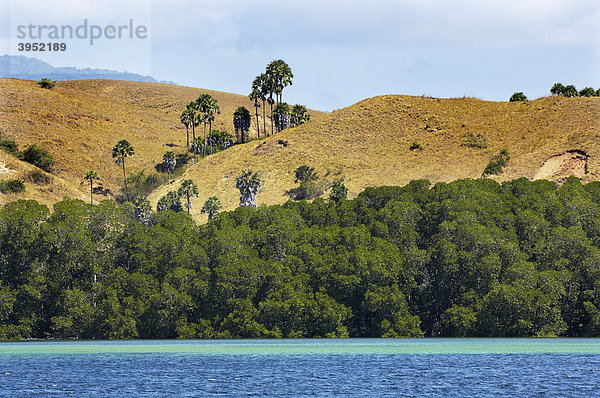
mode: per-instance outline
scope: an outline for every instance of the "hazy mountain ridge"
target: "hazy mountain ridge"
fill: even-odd
[[[170,81],[159,81],[150,76],[142,75],[125,71],[126,72],[122,72],[106,69],[64,67],[55,67],[48,63],[35,58],[22,56],[2,55],[0,58],[0,77],[5,78],[17,78],[27,80],[39,80],[43,77],[56,80],[108,79],[171,84],[177,84]]]

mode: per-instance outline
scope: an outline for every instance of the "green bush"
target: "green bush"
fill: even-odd
[[[463,138],[463,142],[462,145],[467,147],[484,149],[488,146],[486,137],[484,135],[480,134],[467,133]]]
[[[7,194],[12,193],[17,193],[24,192],[25,190],[25,186],[23,181],[19,179],[12,179],[8,180],[0,181],[0,192]]]
[[[506,149],[502,149],[499,154],[492,157],[492,158],[484,170],[484,176],[491,175],[498,175],[502,173],[505,166],[507,165],[510,158],[508,151]]]
[[[20,155],[21,159],[31,164],[36,166],[45,171],[49,172],[51,168],[55,162],[53,156],[49,152],[42,148],[35,145],[31,145]]]
[[[595,90],[591,87],[586,87],[579,91],[579,96],[582,97],[589,97],[596,96],[596,90]]]
[[[319,178],[318,174],[315,171],[315,167],[310,167],[305,165],[298,167],[295,171],[295,183],[301,182],[299,183],[314,181],[318,180]]]
[[[11,139],[5,138],[2,136],[2,132],[0,130],[0,149],[10,154],[17,155],[18,153],[18,147],[15,141]]]
[[[56,84],[56,82],[57,81],[46,78],[42,78],[41,80],[37,82],[42,88],[50,89],[54,87]]]
[[[416,141],[412,143],[409,149],[412,150],[422,150],[424,146],[421,142],[416,142]]]
[[[509,102],[525,101],[527,98],[524,94],[523,92],[516,92],[510,97]]]

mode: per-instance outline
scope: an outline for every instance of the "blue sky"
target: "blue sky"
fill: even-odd
[[[1,24],[0,53],[35,56],[58,66],[97,67],[148,74],[160,80],[170,80],[184,85],[244,94],[249,93],[251,80],[273,59],[283,59],[290,65],[295,76],[292,86],[284,90],[284,100],[327,111],[347,106],[367,97],[383,94],[428,95],[438,97],[469,96],[498,101],[507,100],[514,91],[523,91],[530,99],[546,95],[554,82],[600,88],[600,0],[384,0],[306,1],[237,0],[207,1],[121,0],[117,1],[59,0],[0,1]],[[81,24],[84,18],[100,26],[124,23],[131,19],[150,28],[146,40],[100,40],[91,47],[85,40],[71,40],[65,53],[24,54],[16,51],[16,26],[20,24]]]

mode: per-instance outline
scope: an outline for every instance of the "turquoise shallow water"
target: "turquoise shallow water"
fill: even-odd
[[[600,339],[346,339],[334,340],[317,340],[135,341],[43,341],[0,343],[0,397],[37,396],[129,396],[133,397],[196,396],[436,396],[444,397],[531,396],[600,396]]]

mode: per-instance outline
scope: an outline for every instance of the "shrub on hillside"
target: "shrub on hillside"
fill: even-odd
[[[11,179],[9,180],[0,181],[0,192],[4,193],[4,194],[25,192],[25,187],[24,182],[20,179]]]
[[[411,150],[419,150],[423,149],[424,145],[420,142],[414,141],[409,148]]]
[[[491,175],[498,175],[502,173],[505,166],[507,165],[510,158],[508,151],[506,149],[502,149],[498,155],[493,156],[483,172],[484,176]]]
[[[467,133],[463,138],[463,142],[462,145],[467,147],[484,149],[488,146],[486,137],[480,133],[476,134],[471,133]]]
[[[43,185],[48,184],[53,180],[50,176],[39,170],[34,170],[27,173],[26,180],[36,184],[39,185]]]
[[[6,138],[2,136],[2,132],[0,130],[0,149],[10,154],[17,155],[18,153],[18,147],[15,141],[11,139]]]
[[[30,145],[26,150],[21,153],[21,159],[31,164],[36,166],[45,171],[49,172],[54,164],[55,162],[53,156],[49,152],[42,148],[35,145]]]
[[[36,83],[39,85],[43,88],[49,89],[53,88],[56,84],[56,82],[57,81],[46,78],[42,78],[41,80]]]
[[[509,102],[525,101],[527,98],[524,94],[523,92],[516,92],[510,97]]]

